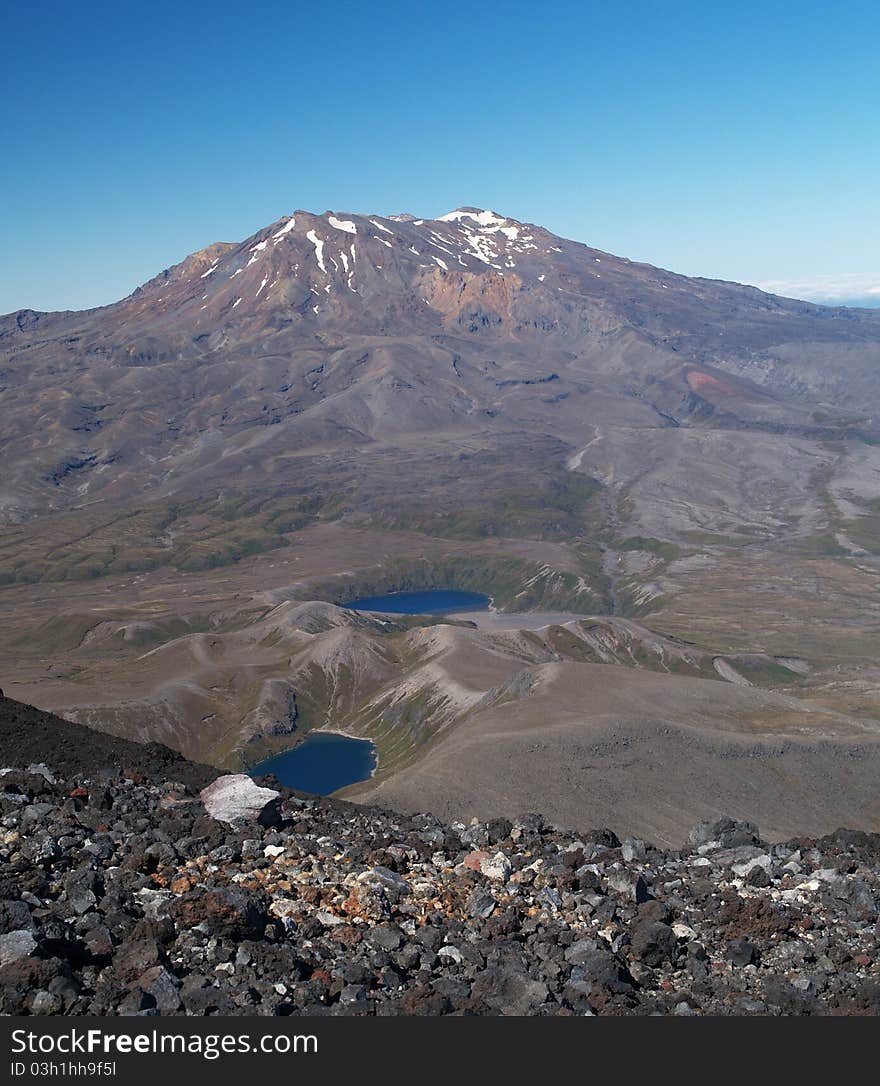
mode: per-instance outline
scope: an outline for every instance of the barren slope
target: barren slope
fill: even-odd
[[[473,805],[501,772],[512,803],[543,785],[563,811],[599,803],[649,820],[661,838],[676,819],[649,813],[653,804],[717,787],[733,811],[753,772],[770,825],[804,829],[791,814],[816,780],[815,817],[834,816],[834,788],[847,795],[840,821],[874,820],[868,754],[847,761],[853,736],[870,736],[880,713],[877,583],[880,556],[880,317],[877,312],[822,308],[734,284],[687,278],[595,250],[493,213],[466,207],[436,220],[297,211],[238,244],[211,245],[110,307],[82,313],[42,314],[25,311],[0,319],[0,456],[0,681],[9,692],[118,734],[161,741],[216,764],[241,764],[329,722],[374,736],[382,758],[377,787],[397,796]],[[504,615],[473,629],[354,617],[329,606],[365,592],[436,586],[488,591]],[[587,762],[583,778],[566,771],[569,747],[622,727],[641,752],[612,789],[605,764]],[[761,736],[757,758],[733,758],[741,734]],[[607,704],[593,701],[591,676],[599,665]],[[555,727],[559,734],[531,759],[529,743]],[[862,766],[843,787],[841,765]],[[545,611],[548,622],[510,616]],[[670,772],[650,775],[654,757]]]

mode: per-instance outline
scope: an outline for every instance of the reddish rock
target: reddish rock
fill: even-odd
[[[199,889],[191,891],[176,899],[171,908],[172,916],[182,928],[191,928],[202,922],[207,922],[215,932],[225,937],[236,939],[260,937],[268,921],[267,900],[264,894],[244,890],[238,887],[220,889]]]
[[[484,861],[491,859],[491,854],[483,850],[478,850],[470,853],[465,857],[463,862],[465,867],[477,872],[481,872],[481,866]]]
[[[345,946],[355,946],[362,941],[362,935],[358,928],[348,925],[342,925],[332,929],[329,938],[333,941],[339,943]]]

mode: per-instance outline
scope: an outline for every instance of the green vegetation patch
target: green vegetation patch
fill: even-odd
[[[108,512],[97,506],[44,518],[8,529],[0,537],[0,585],[63,581],[81,581],[99,577],[154,570],[165,567],[189,572],[226,566],[247,557],[288,545],[291,536],[320,518],[336,516],[333,504],[316,493],[263,492],[227,497],[218,494]]]
[[[427,501],[388,502],[371,520],[385,529],[415,531],[438,537],[458,539],[525,538],[546,540],[571,539],[583,534],[590,520],[592,501],[602,489],[601,483],[586,475],[559,470],[521,479],[489,489],[478,485],[471,485],[465,476],[460,486],[450,494],[438,494]]]

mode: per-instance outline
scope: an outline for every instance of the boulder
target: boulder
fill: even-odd
[[[30,930],[21,929],[12,931],[0,936],[0,966],[4,966],[18,960],[29,956],[37,946],[36,940]]]
[[[176,922],[185,929],[206,922],[213,934],[234,940],[261,937],[269,920],[268,903],[264,894],[235,886],[223,888],[198,888],[179,897],[173,903],[172,914]]]
[[[488,968],[479,974],[473,984],[471,995],[472,1009],[478,1013],[506,1016],[523,1016],[535,1013],[536,1009],[548,999],[549,992],[546,984],[530,976],[526,971],[507,966]]]
[[[256,821],[263,825],[277,824],[280,793],[272,789],[260,787],[247,774],[231,774],[219,778],[200,792],[200,798],[208,814],[217,821],[233,824],[239,821]]]
[[[648,920],[640,920],[631,925],[630,934],[633,956],[648,966],[656,967],[675,960],[677,953],[677,936],[669,925],[660,921]]]

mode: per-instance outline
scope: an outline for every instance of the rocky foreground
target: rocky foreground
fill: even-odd
[[[659,850],[604,830],[578,834],[547,825],[540,816],[449,825],[427,814],[412,817],[256,787],[246,778],[222,778],[199,794],[199,785],[112,771],[61,776],[43,764],[0,775],[0,1012],[5,1014],[132,1015],[625,1015],[874,1014],[880,1012],[880,957],[877,907],[880,900],[880,835],[841,831],[826,838],[767,845],[753,825],[724,819],[696,826],[682,851]]]

